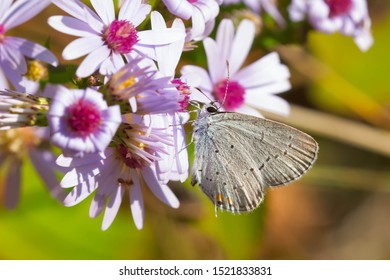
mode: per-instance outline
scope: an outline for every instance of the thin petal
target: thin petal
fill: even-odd
[[[58,0],[52,0],[52,3],[56,5],[63,10],[74,17],[84,22],[89,23],[90,27],[97,32],[99,32],[103,29],[104,25],[100,18],[93,12],[90,8],[80,1]]]
[[[48,24],[53,28],[63,33],[75,36],[82,37],[90,37],[94,35],[100,38],[101,31],[98,32],[93,29],[86,23],[78,19],[67,16],[51,16],[48,20]]]
[[[152,169],[148,166],[149,167],[144,167],[141,171],[144,180],[147,185],[156,197],[166,204],[172,207],[173,208],[178,208],[180,203],[179,202],[179,201],[175,195],[167,185],[161,185],[158,181]]]
[[[186,81],[186,83],[190,85],[190,86],[197,87],[206,92],[207,93],[211,93],[213,89],[213,85],[209,75],[206,70],[200,67],[192,65],[186,65],[181,68],[182,79]]]
[[[130,203],[130,207],[134,223],[137,228],[138,229],[142,229],[144,222],[144,203],[141,189],[141,185],[139,176],[136,170],[132,169],[130,169],[131,178],[133,182],[133,185],[131,185],[129,191]]]
[[[29,153],[31,162],[32,162],[35,169],[42,179],[43,180],[51,195],[58,200],[61,201],[67,196],[63,189],[59,187],[59,182],[53,169],[54,158],[51,152],[42,150],[32,149]]]
[[[58,66],[58,61],[57,59],[51,51],[40,45],[30,41],[23,38],[15,37],[9,37],[7,38],[11,41],[7,42],[13,45],[14,48],[16,48],[27,57],[39,60],[50,64],[54,66]],[[11,42],[12,39],[12,43]]]
[[[22,53],[18,50],[13,48],[12,45],[12,39],[8,44],[8,40],[1,45],[0,46],[0,52],[3,56],[2,60],[7,63],[10,68],[17,73],[21,75],[26,73],[27,69],[27,65],[25,59],[25,58]]]
[[[9,9],[13,1],[14,0],[4,0],[0,1],[0,22],[4,22],[4,17]]]
[[[76,59],[90,53],[103,45],[103,40],[102,42],[101,38],[94,36],[96,37],[85,37],[77,39],[68,44],[64,49],[62,53],[63,58],[67,60],[71,60]]]
[[[142,23],[150,12],[151,10],[151,6],[147,4],[141,3],[141,0],[129,0],[124,3],[121,8],[119,12],[118,18],[121,20],[127,19],[128,20],[136,27]]]
[[[170,29],[151,30],[147,30],[138,32],[139,44],[144,45],[151,45],[155,46],[169,44],[184,39],[185,35],[186,34],[182,32],[182,30],[174,28],[168,28]]]
[[[74,187],[71,192],[67,195],[63,202],[64,205],[68,207],[73,206],[79,203],[89,196],[92,192],[94,192],[97,186],[97,184],[92,184],[92,180],[94,183],[94,178],[88,182],[84,182]]]
[[[109,228],[110,224],[111,225],[115,218],[119,210],[122,200],[124,194],[125,188],[119,185],[114,189],[114,191],[111,195],[108,203],[106,207],[103,219],[102,225],[102,229],[103,231]]]
[[[212,84],[215,84],[219,82],[227,77],[226,64],[226,60],[221,58],[220,56],[220,52],[216,43],[213,39],[209,38],[204,38],[203,43],[206,53],[208,66],[210,77]]]
[[[50,4],[51,0],[19,0],[14,2],[14,3],[8,10],[2,19],[2,23],[6,30],[12,29],[14,27],[22,24],[35,16],[39,13]]]
[[[243,20],[240,24],[237,29],[232,48],[231,54],[229,58],[230,75],[232,76],[240,69],[248,54],[252,45],[254,39],[255,33],[255,26],[253,22],[249,20]]]
[[[113,1],[101,0],[91,0],[91,3],[93,7],[101,19],[105,24],[105,25],[109,25],[114,19],[115,21],[115,13]]]
[[[108,58],[111,52],[107,47],[107,46],[104,45],[89,54],[80,64],[76,72],[76,75],[80,77],[86,77],[94,73],[100,66],[103,61]]]
[[[258,109],[267,111],[282,115],[288,115],[290,111],[290,106],[288,102],[280,97],[276,95],[268,94],[247,94],[246,97],[246,103]]]
[[[222,61],[230,60],[229,61],[230,65],[232,63],[231,59],[232,59],[230,54],[232,50],[234,35],[234,28],[232,20],[227,19],[223,19],[219,25],[218,28],[216,37],[216,41],[217,47],[220,51],[221,62]],[[234,73],[231,69],[231,74]],[[218,65],[214,65],[215,68]]]
[[[233,78],[237,80],[246,87],[256,87],[268,84],[273,82],[286,80],[290,77],[290,73],[287,67],[281,64],[279,57],[276,53],[270,53],[246,67],[240,70]]]

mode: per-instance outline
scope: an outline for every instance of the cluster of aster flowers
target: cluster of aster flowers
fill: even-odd
[[[5,174],[3,198],[7,207],[12,208],[17,205],[21,182],[21,168],[24,161],[29,158],[53,197],[67,206],[74,206],[93,194],[89,215],[95,218],[104,211],[102,230],[107,229],[112,223],[125,196],[129,197],[131,211],[136,228],[142,229],[144,222],[143,188],[147,187],[159,200],[173,208],[179,207],[179,201],[167,184],[171,181],[185,182],[189,174],[189,159],[184,126],[190,118],[188,106],[191,100],[199,102],[221,101],[224,110],[260,116],[259,109],[287,115],[289,111],[289,104],[277,94],[290,90],[290,71],[281,62],[277,53],[271,52],[249,64],[245,64],[257,34],[255,20],[243,13],[237,26],[231,18],[222,18],[221,9],[240,1],[204,0],[164,0],[160,3],[153,2],[154,8],[146,0],[92,0],[83,2],[78,0],[2,0],[0,6],[0,161]],[[367,50],[372,43],[368,13],[365,0],[293,0],[288,8],[292,21],[303,20],[306,16],[315,29],[326,32],[339,32],[352,37],[362,50]],[[58,59],[47,48],[22,38],[9,36],[9,30],[25,22],[38,14],[49,5],[55,5],[69,15],[50,16],[47,22],[55,30],[77,37],[63,49],[62,56],[66,61],[83,58],[70,82],[62,84],[49,81],[50,72],[58,68]],[[267,0],[245,1],[238,5],[247,5],[256,16],[266,13],[273,17],[279,28],[284,28],[286,21],[278,9],[275,1]],[[200,53],[196,46],[203,44],[207,61],[207,69],[194,65],[182,65],[182,51]],[[53,154],[53,146],[60,147],[61,155]],[[63,173],[62,179],[58,180],[57,172]],[[215,40],[209,36],[216,31]]]

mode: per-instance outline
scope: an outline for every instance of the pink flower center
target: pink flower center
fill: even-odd
[[[101,117],[99,111],[93,103],[83,100],[85,99],[81,99],[76,103],[71,105],[68,109],[68,124],[71,129],[82,137],[84,138],[93,133],[97,131],[101,123]]]
[[[179,79],[175,79],[171,81],[173,82],[172,83],[176,85],[176,89],[181,93],[181,97],[178,102],[180,106],[180,112],[184,112],[188,105],[189,99],[190,98],[189,96],[191,93],[190,87],[184,82]]]
[[[227,82],[227,78],[217,84],[214,88],[213,94],[217,99],[223,106],[226,110],[231,110],[239,108],[244,102],[245,89],[239,82],[235,81],[231,81]]]
[[[140,169],[146,166],[148,166],[147,165],[144,159],[140,156],[133,152],[123,144],[120,144],[117,148],[117,150],[125,165],[132,169],[135,169],[139,168]]]
[[[4,26],[0,24],[0,43],[4,41],[5,37],[5,30]]]
[[[135,44],[139,41],[137,35],[137,31],[133,24],[126,20],[114,20],[107,28],[104,33],[104,39],[107,44],[112,50],[122,54],[126,54],[130,52]]]
[[[347,13],[351,10],[352,6],[353,5],[352,0],[325,0],[325,3],[329,6],[330,10],[329,17],[334,17],[342,15]]]
[[[188,2],[192,4],[198,1],[199,0],[187,0]]]

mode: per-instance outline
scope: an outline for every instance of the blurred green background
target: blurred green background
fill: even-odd
[[[390,5],[388,1],[368,0],[375,43],[367,53],[360,52],[351,38],[335,34],[326,35],[311,31],[305,47],[283,46],[276,49],[292,72],[293,90],[282,95],[292,103],[292,115],[285,119],[270,115],[309,133],[320,143],[320,153],[317,163],[302,179],[288,186],[268,191],[263,205],[253,213],[241,215],[222,213],[215,217],[213,206],[197,187],[175,184],[171,185],[181,202],[180,209],[169,209],[144,189],[146,218],[144,229],[138,231],[133,224],[128,203],[123,205],[115,221],[107,231],[100,231],[101,217],[94,219],[88,217],[90,198],[69,209],[52,200],[31,166],[26,165],[23,171],[23,183],[20,202],[17,208],[11,211],[0,205],[0,259],[390,259],[390,253],[390,123],[390,76],[388,71],[390,59]],[[60,34],[49,27],[46,23],[48,16],[63,13],[54,7],[49,7],[36,18],[15,29],[13,34],[44,44],[49,36],[51,49],[60,57],[62,49],[73,37]],[[260,57],[262,53],[254,53],[253,59]],[[197,50],[198,55],[203,56],[203,51]],[[283,5],[289,1],[280,1]]]

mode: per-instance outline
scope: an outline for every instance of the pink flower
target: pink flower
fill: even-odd
[[[214,22],[216,17],[219,13],[219,3],[214,0],[162,0],[170,12],[174,15],[186,20],[192,18],[192,25],[189,37],[195,40],[200,40],[209,35],[212,30],[214,26]]]
[[[112,0],[91,0],[92,5],[96,11],[96,14],[84,4],[78,0],[52,0],[53,3],[74,17],[64,16],[53,16],[49,18],[48,23],[57,30],[64,33],[80,37],[72,42],[64,49],[62,54],[65,59],[70,60],[87,55],[77,69],[76,74],[81,77],[89,76],[97,70],[104,75],[110,75],[121,68],[124,64],[130,61],[135,57],[139,55],[154,58],[154,47],[171,43],[182,38],[183,34],[177,32],[173,29],[162,32],[155,32],[151,30],[146,30],[140,31],[136,29],[144,20],[150,12],[151,6],[147,4],[143,4],[141,0],[125,0],[121,6],[117,20],[115,17],[114,5]]]
[[[57,67],[58,62],[55,56],[48,50],[44,47],[23,38],[10,36],[6,34],[13,28],[29,20],[40,12],[50,4],[50,0],[20,0],[16,1],[6,0],[2,0],[0,6],[0,71],[0,76],[4,75],[8,78],[18,91],[24,91],[25,89],[22,84],[22,75],[27,72],[27,66],[25,57],[32,58],[43,61]]]
[[[282,114],[289,114],[289,104],[276,94],[289,90],[291,86],[289,80],[290,74],[288,68],[280,62],[279,56],[275,53],[271,53],[247,66],[242,67],[253,41],[255,32],[255,26],[250,20],[243,20],[238,27],[235,35],[232,20],[224,19],[220,24],[217,31],[216,40],[207,37],[203,42],[207,57],[208,67],[208,72],[202,68],[191,65],[187,65],[182,68],[183,79],[187,81],[192,86],[197,87],[202,90],[204,94],[200,94],[195,91],[191,96],[192,99],[207,103],[211,100],[218,100],[224,110],[233,111],[260,116],[260,114],[255,108]],[[227,60],[229,64],[229,78],[227,68]]]
[[[289,12],[291,20],[296,21],[300,21],[307,17],[312,26],[318,30],[325,33],[330,33],[339,32],[344,35],[353,37],[355,42],[361,51],[367,51],[373,43],[373,39],[370,31],[371,25],[371,21],[368,12],[366,0],[293,0],[289,7]]]
[[[109,108],[103,98],[102,94],[89,88],[82,90],[73,89],[69,90],[63,87],[58,87],[52,99],[49,111],[47,115],[51,134],[51,139],[52,143],[62,148],[65,153],[68,153],[81,155],[85,153],[94,153],[104,151],[112,139],[121,121],[121,117],[119,105],[111,106]]]
[[[60,166],[69,168],[61,182],[61,187],[68,188],[75,186],[65,199],[64,204],[69,207],[77,204],[94,192],[94,197],[90,207],[90,217],[96,217],[105,209],[102,227],[105,231],[112,223],[127,192],[130,200],[130,207],[135,225],[140,230],[144,225],[144,207],[141,188],[144,182],[156,197],[166,204],[174,208],[179,207],[179,202],[175,195],[166,184],[158,179],[160,172],[156,164],[161,159],[158,154],[167,154],[167,146],[172,145],[172,135],[166,134],[164,128],[159,128],[157,123],[153,120],[154,116],[147,116],[127,115],[129,122],[120,128],[120,133],[124,137],[118,137],[115,142],[115,147],[107,148],[103,153],[86,155],[82,158],[60,156],[56,161]]]

